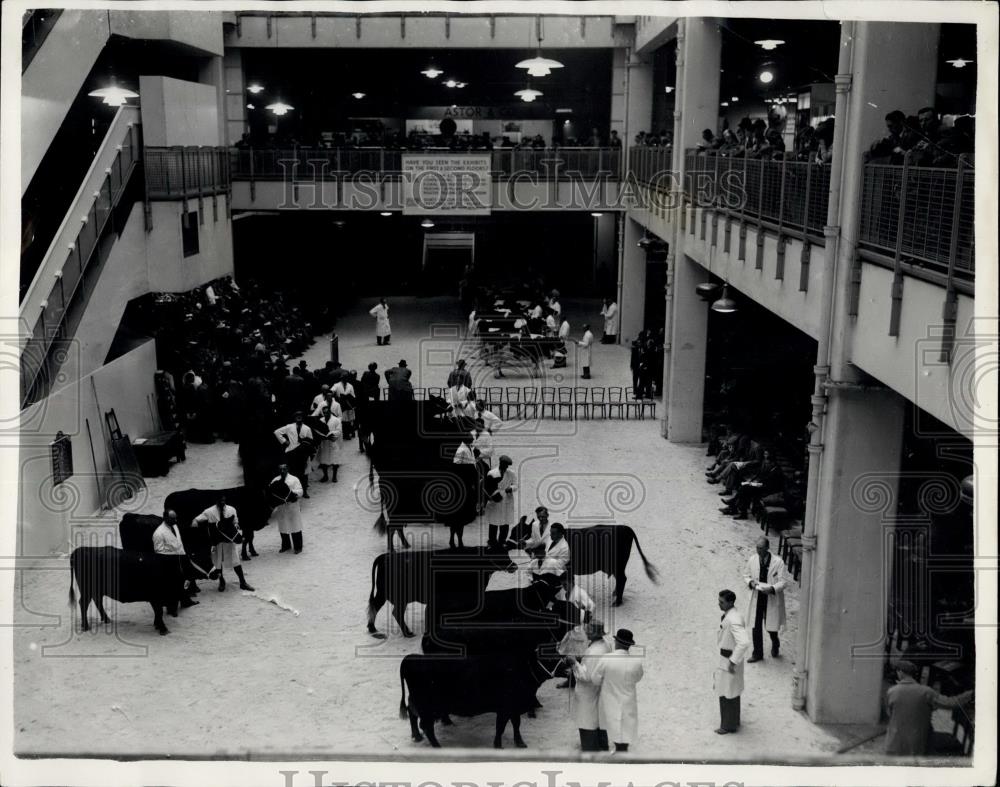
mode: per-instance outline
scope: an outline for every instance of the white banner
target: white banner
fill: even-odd
[[[464,215],[488,215],[491,211],[492,186],[491,169],[492,157],[490,153],[469,153],[428,152],[426,153],[402,153],[403,200],[403,215],[424,215],[441,214]]]

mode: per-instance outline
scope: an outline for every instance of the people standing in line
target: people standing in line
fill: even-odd
[[[715,732],[720,735],[736,732],[740,725],[740,697],[744,688],[744,660],[750,645],[743,617],[735,607],[736,596],[733,591],[725,589],[719,592],[718,604],[723,613],[717,637],[718,654],[717,659],[717,666],[714,672],[714,686],[719,699],[721,722]]]
[[[214,530],[212,540],[218,542],[212,547],[214,571],[218,572],[219,581],[218,590],[222,593],[226,587],[224,572],[226,568],[232,569],[239,581],[240,588],[249,592],[255,589],[247,583],[243,572],[238,545],[243,541],[236,509],[227,505],[225,495],[220,495],[217,503],[204,511],[193,520],[194,525],[206,525]]]
[[[747,663],[752,663],[763,659],[763,630],[766,626],[771,640],[771,657],[778,657],[780,652],[779,631],[786,621],[784,591],[787,581],[785,568],[782,558],[769,552],[769,539],[763,536],[757,539],[754,553],[748,559],[744,573],[744,579],[751,591],[746,614],[746,621],[752,622],[752,633],[753,651]]]
[[[322,472],[321,482],[337,482],[337,475],[342,456],[344,438],[342,420],[337,415],[333,414],[329,407],[324,407],[322,413],[321,420],[327,431],[320,439],[317,462]]]
[[[605,298],[600,314],[604,319],[604,334],[601,340],[601,344],[615,344],[617,340],[617,336],[619,328],[620,318],[617,304],[613,298]]]
[[[592,346],[594,339],[593,333],[591,332],[589,324],[583,325],[584,333],[581,341],[577,342],[579,363],[582,368],[582,379],[591,379],[591,374]]]
[[[186,579],[191,576],[190,565],[177,522],[176,512],[172,510],[165,510],[162,521],[154,531],[152,536],[153,550],[156,554],[177,556],[182,568],[182,574]],[[189,579],[187,585],[184,589],[180,603],[181,607],[189,607],[200,603],[191,598],[191,594],[199,592],[193,579]]]
[[[590,671],[602,657],[613,652],[604,637],[604,624],[598,620],[585,625],[584,629],[588,642],[585,652],[579,657],[571,657],[571,674],[576,682],[573,690],[574,716],[578,726],[582,751],[604,751],[608,749],[607,731],[601,729],[599,705],[601,688],[591,680]]]
[[[301,553],[303,546],[301,512],[299,498],[303,496],[303,488],[298,478],[290,473],[288,465],[282,464],[279,468],[279,474],[270,483],[268,489],[276,506],[271,515],[278,525],[281,542],[280,552],[286,552],[293,548],[296,554]]]
[[[637,737],[638,722],[637,684],[642,678],[644,673],[641,658],[630,654],[629,649],[635,645],[632,631],[620,628],[614,636],[614,651],[598,657],[592,667],[575,665],[574,670],[578,681],[587,680],[599,689],[598,705],[600,726],[607,731],[608,739],[615,744],[615,753],[626,752]]]
[[[293,422],[275,430],[274,435],[285,448],[285,462],[291,470],[292,474],[301,480],[303,490],[302,497],[308,499],[308,481],[309,463],[315,443],[315,438],[311,428],[304,424],[304,416],[302,411],[295,411]]]
[[[885,754],[919,756],[933,753],[933,743],[932,715],[936,708],[960,708],[973,697],[974,692],[969,690],[961,694],[949,697],[941,694],[930,687],[916,682],[919,670],[916,664],[907,660],[899,660],[895,666],[897,683],[888,689],[885,702],[889,717],[885,743]]]
[[[381,298],[378,304],[369,311],[369,314],[376,319],[376,340],[378,346],[389,345],[391,338],[391,327],[389,319],[389,307],[385,298]]]

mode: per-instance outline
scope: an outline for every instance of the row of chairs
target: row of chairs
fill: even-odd
[[[648,411],[650,417],[655,418],[656,400],[636,398],[634,388],[621,386],[601,387],[567,386],[517,387],[488,386],[475,389],[477,399],[485,401],[487,407],[500,417],[506,419],[544,418],[548,415],[560,421],[564,413],[568,419],[586,418],[586,419],[615,417],[629,419],[634,413],[635,419],[644,420]],[[414,388],[414,399],[421,400],[436,396],[443,397],[447,390],[440,387]]]

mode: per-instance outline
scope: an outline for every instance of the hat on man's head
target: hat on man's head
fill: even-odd
[[[506,455],[500,455],[498,462],[510,465],[514,464],[513,463],[510,457]]]
[[[458,367],[462,367],[466,366],[466,360],[464,359],[460,359],[456,362]]]
[[[603,637],[605,633],[604,625],[603,622],[597,620],[593,620],[585,625],[585,633],[588,638],[594,638]]]
[[[616,644],[621,645],[627,648],[632,647],[635,643],[632,632],[627,629],[619,629],[614,637]]]

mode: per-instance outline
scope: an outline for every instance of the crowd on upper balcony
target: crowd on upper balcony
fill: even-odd
[[[974,155],[975,139],[974,118],[968,115],[940,117],[938,112],[932,107],[922,107],[915,116],[906,116],[901,110],[894,110],[885,116],[886,134],[874,142],[866,154],[866,162],[889,164],[903,164],[908,153],[910,166],[935,167],[956,167],[961,157],[971,164]]]

